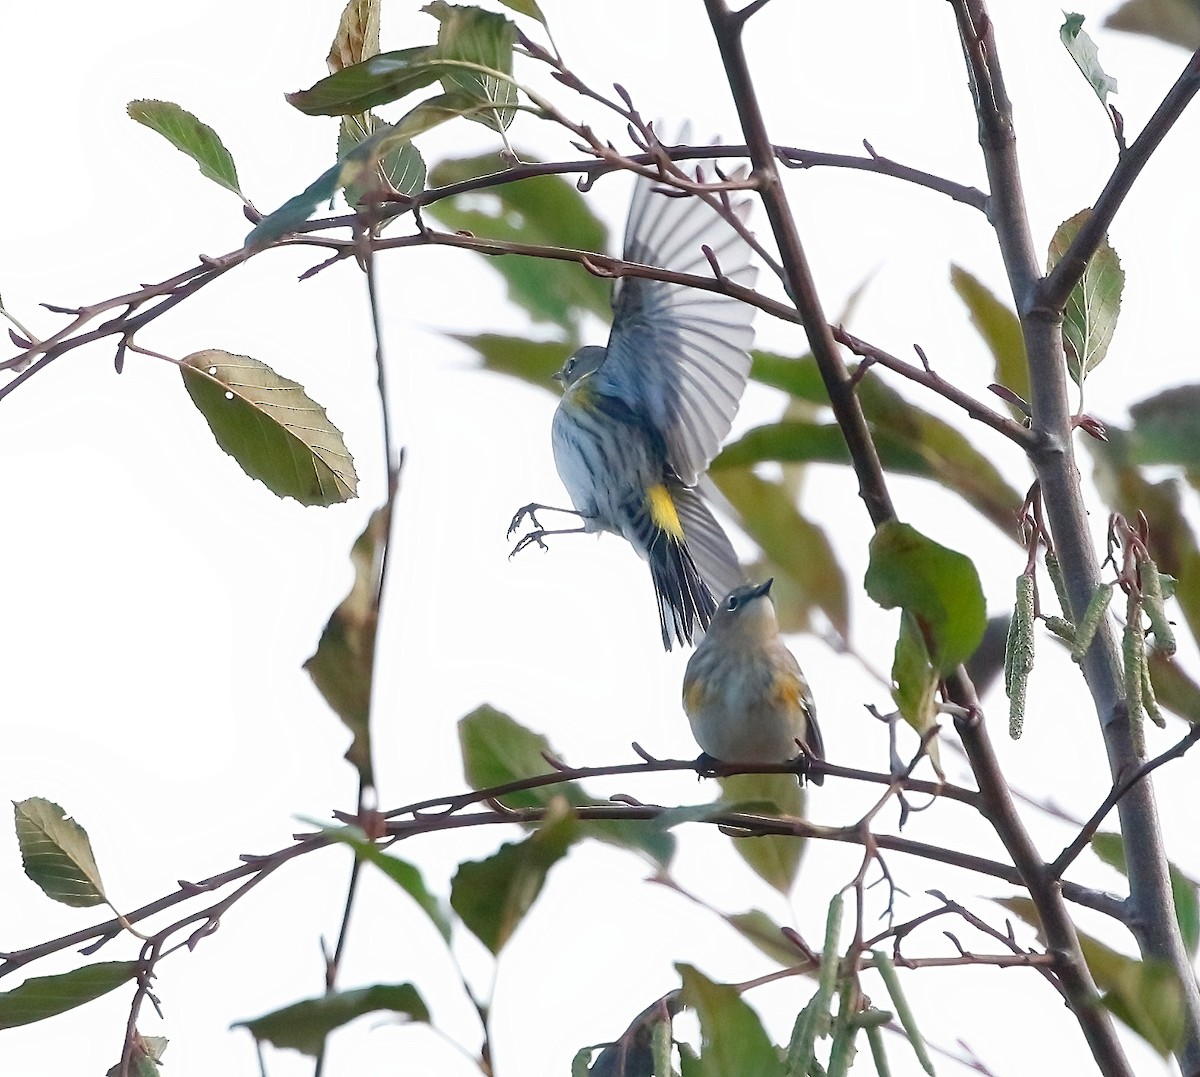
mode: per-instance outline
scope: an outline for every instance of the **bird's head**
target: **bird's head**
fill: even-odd
[[[709,630],[710,634],[759,639],[770,638],[778,634],[779,628],[773,603],[769,594],[774,578],[768,578],[764,583],[740,586],[728,594],[718,605],[713,615]]]
[[[552,376],[561,383],[564,389],[568,389],[579,381],[599,368],[606,358],[607,349],[601,346],[589,345],[579,349],[567,359],[562,368]]]

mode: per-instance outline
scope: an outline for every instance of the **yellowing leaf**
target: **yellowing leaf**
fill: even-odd
[[[350,554],[356,576],[350,592],[333,612],[322,633],[316,652],[303,665],[326,701],[353,734],[353,741],[345,757],[356,767],[364,784],[374,785],[369,722],[378,613],[376,598],[377,566],[387,539],[388,513],[384,508],[373,513],[364,531],[355,542]]]
[[[291,497],[305,505],[330,505],[356,497],[357,475],[340,431],[329,421],[324,409],[307,395],[301,385],[281,376],[257,359],[210,348],[185,357],[180,368],[186,390],[209,425],[220,447],[235,459],[247,474],[263,482],[276,496]]]

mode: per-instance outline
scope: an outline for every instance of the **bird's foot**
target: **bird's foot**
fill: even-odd
[[[535,543],[543,550],[549,549],[543,538],[548,532],[540,528],[529,533],[522,537],[509,554],[510,559],[529,546]]]
[[[702,752],[696,759],[693,765],[699,777],[718,777],[723,771],[725,766],[722,761],[712,756],[706,752]]]
[[[511,537],[523,524],[527,517],[539,533],[543,530],[536,516],[536,510],[545,507],[537,503],[531,503],[521,507],[514,515],[507,530],[506,537]],[[518,545],[518,549],[523,548]]]

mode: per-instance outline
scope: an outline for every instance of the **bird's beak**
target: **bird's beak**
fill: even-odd
[[[751,597],[756,598],[768,595],[774,582],[773,577],[768,579],[757,587],[751,592]]]
[[[562,370],[559,370],[552,374],[552,379],[561,384],[565,381],[565,376]]]

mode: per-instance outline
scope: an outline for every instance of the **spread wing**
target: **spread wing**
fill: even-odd
[[[749,372],[754,308],[721,294],[628,276],[619,280],[614,292],[614,318],[605,361],[598,373],[604,392],[623,397],[663,434],[671,467],[685,484],[693,485],[720,448],[739,405]],[[623,255],[628,261],[711,277],[712,269],[701,247],[711,248],[724,275],[739,284],[751,287],[756,277],[749,245],[717,211],[697,196],[673,197],[658,192],[656,182],[639,176],[628,216]],[[749,199],[732,204],[737,217],[744,221],[750,210]],[[713,162],[703,162],[705,177],[717,178]]]

